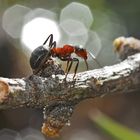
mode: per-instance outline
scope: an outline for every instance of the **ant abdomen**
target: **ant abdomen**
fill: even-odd
[[[50,52],[42,46],[39,47],[37,47],[31,54],[30,61],[30,65],[32,69],[38,69],[42,63],[42,60],[46,58],[46,57],[48,53],[48,57],[50,57],[49,53],[50,55]]]

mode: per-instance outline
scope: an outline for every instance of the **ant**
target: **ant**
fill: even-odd
[[[46,62],[52,57],[57,57],[61,60],[63,61],[67,61],[66,70],[65,69],[66,74],[65,78],[67,77],[68,73],[69,73],[72,66],[73,62],[76,62],[76,65],[74,71],[73,79],[74,79],[79,65],[79,60],[78,58],[74,58],[70,55],[73,53],[75,53],[77,56],[83,58],[81,59],[85,59],[84,60],[88,71],[88,62],[87,64],[88,53],[90,54],[92,58],[96,61],[98,65],[100,66],[100,64],[96,60],[94,55],[86,50],[87,49],[80,48],[79,46],[75,46],[69,45],[67,44],[60,48],[58,47],[56,47],[56,41],[53,41],[53,34],[50,34],[43,44],[43,45],[36,48],[32,53],[30,59],[30,65],[33,70],[33,74],[37,74],[43,67]],[[48,41],[49,39],[49,46],[48,48],[44,48],[45,45]]]

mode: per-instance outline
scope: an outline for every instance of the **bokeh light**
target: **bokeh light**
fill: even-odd
[[[101,50],[102,46],[101,41],[99,35],[95,32],[91,30],[88,32],[88,39],[86,44],[84,48],[85,48],[89,51],[90,51],[96,58]]]
[[[61,22],[60,23],[60,27],[63,32],[63,36],[67,35],[65,36],[67,36],[67,41],[66,39],[64,43],[66,44],[81,45],[85,45],[86,42],[88,37],[88,31],[87,29],[82,22],[76,20],[70,19],[66,19],[68,20],[65,20]],[[64,41],[63,38],[62,40]]]
[[[89,28],[93,22],[93,16],[88,6],[85,5],[77,2],[73,2],[69,4],[61,10],[60,18],[60,22],[65,21],[63,20],[71,19],[78,20],[78,21],[83,23],[87,28]]]
[[[9,34],[11,37],[16,38],[20,38],[22,28],[23,24],[24,17],[30,10],[31,12],[31,9],[27,7],[20,5],[17,4],[7,9],[4,13],[2,21],[2,25],[7,34]]]
[[[24,16],[24,23],[26,23],[30,21],[35,18],[40,17],[49,19],[53,21],[57,21],[57,14],[49,10],[41,8],[36,8],[31,11],[27,13],[29,14],[26,14],[25,18]]]
[[[53,21],[49,19],[40,17],[36,17],[38,18],[35,18],[29,22],[24,25],[22,32],[21,39],[22,43],[32,51],[33,50],[37,47],[43,44],[43,43],[50,34],[53,34],[54,36],[54,40],[56,40],[58,42],[60,38],[60,34],[59,29],[56,23]]]

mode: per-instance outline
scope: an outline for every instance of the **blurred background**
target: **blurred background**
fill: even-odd
[[[32,73],[29,63],[29,58],[32,50],[43,43],[49,34],[53,33],[55,39],[59,47],[67,43],[72,44],[80,45],[93,53],[102,66],[110,65],[119,62],[119,60],[113,50],[112,41],[119,36],[132,36],[140,39],[140,34],[139,29],[140,21],[139,17],[140,11],[140,0],[116,0],[118,1],[110,0],[74,0],[76,1],[68,0],[17,0],[0,0],[0,77],[18,78],[27,76]],[[96,115],[95,109],[98,109],[105,114],[125,126],[134,130],[135,131],[140,132],[140,114],[139,110],[140,104],[139,100],[140,98],[139,92],[136,93],[107,96],[102,98],[98,98],[84,101],[77,106],[71,119],[71,126],[63,128],[61,139],[74,140],[112,140],[112,138],[99,128],[89,117],[90,112]],[[38,140],[49,139],[40,134],[40,130],[43,120],[42,109],[28,109],[23,108],[11,110],[0,111],[0,140],[16,140],[23,139],[29,140],[36,139]],[[99,66],[89,57],[88,64],[89,62],[90,69],[99,68]],[[81,60],[79,71],[84,71],[86,68]],[[64,68],[66,63],[62,63]]]

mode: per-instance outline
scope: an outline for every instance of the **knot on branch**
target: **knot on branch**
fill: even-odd
[[[10,91],[8,83],[4,81],[1,79],[0,80],[0,102],[1,104],[7,100],[8,96]]]
[[[42,128],[42,133],[50,137],[55,137],[59,136],[60,131],[63,127],[67,125],[69,126],[70,124],[70,118],[73,112],[74,106],[70,105],[71,104],[64,102],[66,103],[61,103],[50,106],[48,107],[47,105],[44,109],[44,113],[43,111],[44,117],[44,122]]]
[[[115,52],[116,52],[118,53],[121,60],[123,60],[127,58],[128,56],[133,55],[139,52],[140,52],[140,40],[137,39],[133,37],[128,37],[128,38],[121,36],[123,37],[119,37],[114,40],[113,44],[115,47]]]

